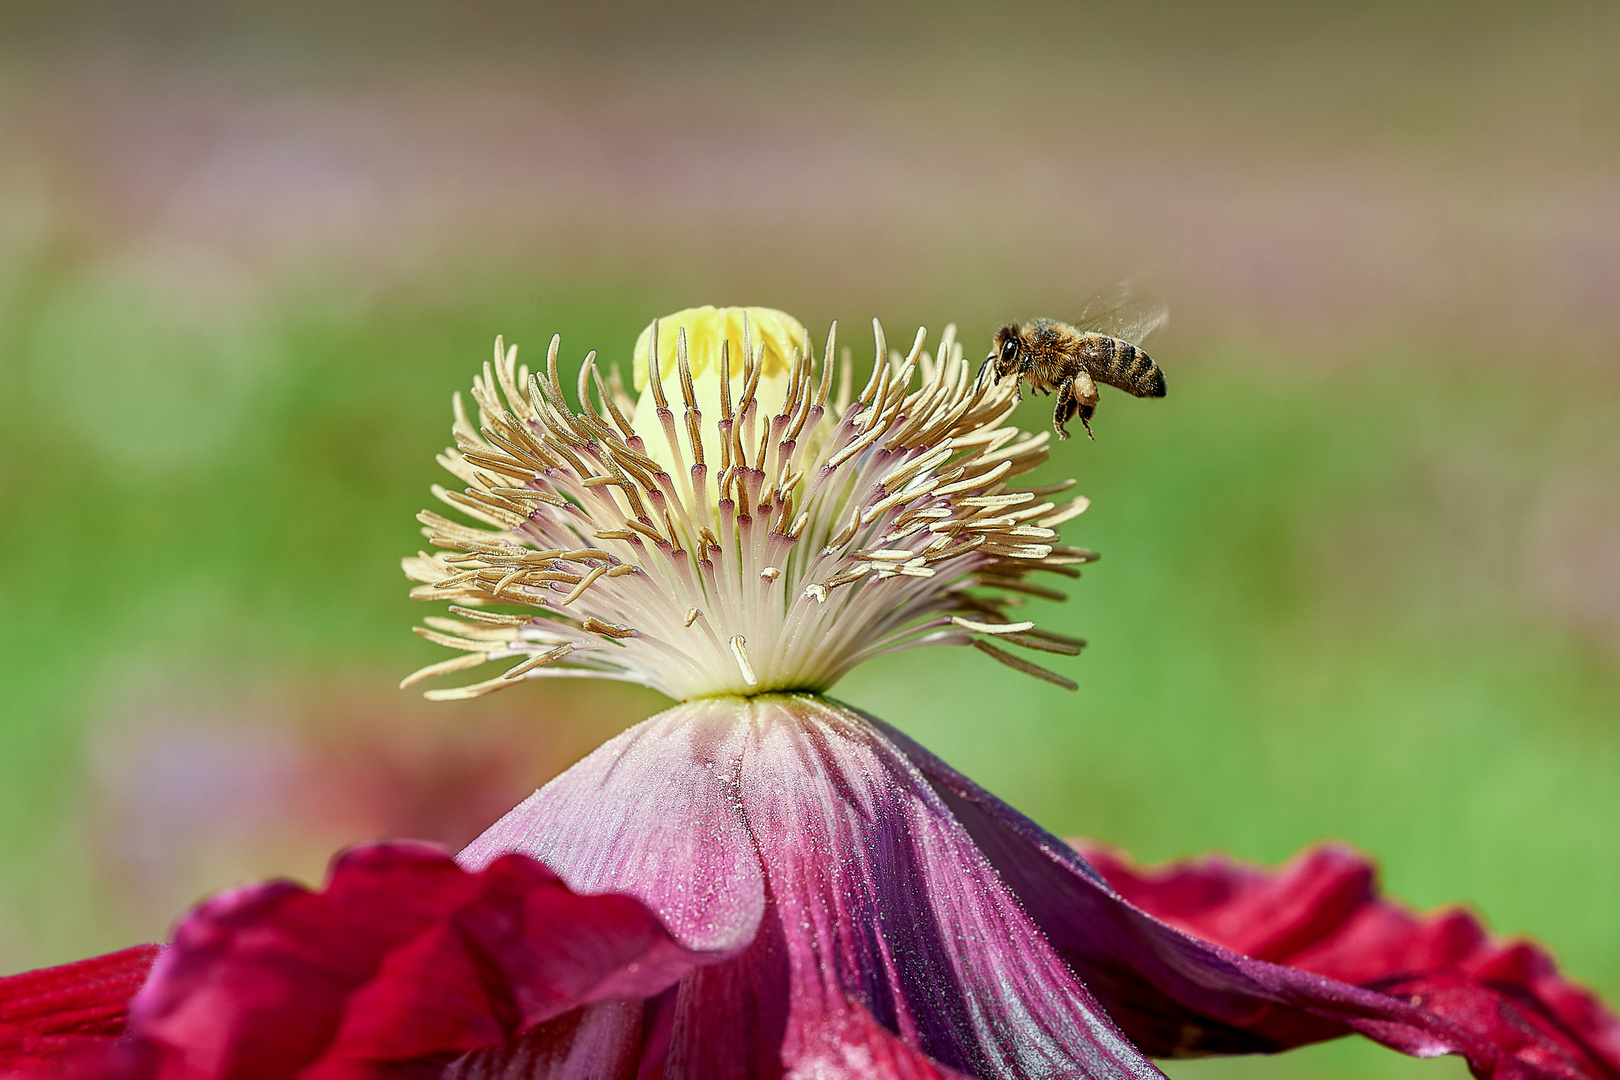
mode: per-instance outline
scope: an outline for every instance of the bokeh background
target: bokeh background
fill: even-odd
[[[475,703],[429,706],[394,684],[439,653],[407,630],[421,616],[399,571],[448,438],[449,404],[502,332],[533,356],[559,331],[570,365],[590,347],[621,361],[650,317],[697,303],[758,303],[790,309],[820,334],[833,317],[869,362],[860,327],[880,315],[895,339],[954,321],[974,344],[1006,318],[1072,314],[1097,287],[1139,273],[1172,303],[1173,321],[1152,343],[1172,389],[1162,403],[1105,392],[1094,442],[1066,442],[1054,461],[1095,503],[1064,535],[1105,555],[1044,623],[1090,639],[1072,696],[951,650],[903,655],[854,673],[837,693],[893,721],[1058,833],[1091,835],[1152,861],[1217,849],[1272,864],[1319,837],[1341,838],[1378,856],[1388,890],[1421,907],[1465,900],[1502,933],[1534,933],[1574,976],[1620,1001],[1620,71],[1620,7],[1600,4],[1462,4],[818,5],[604,3],[579,11],[495,1],[65,3],[0,3],[0,970],[19,970],[154,938],[199,895],[268,874],[317,879],[335,847],[384,834],[464,842],[523,794],[662,701],[612,686],[534,685]],[[1175,1077],[1463,1077],[1456,1061],[1412,1062],[1351,1041],[1263,1062],[1169,1064]]]

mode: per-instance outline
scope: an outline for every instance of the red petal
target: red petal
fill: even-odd
[[[425,845],[395,843],[354,848],[336,860],[327,888],[318,894],[286,881],[248,888],[209,901],[188,916],[131,1009],[130,1033],[152,1051],[153,1076],[250,1080],[297,1075],[313,1078],[376,1076],[387,1063],[416,1060],[442,1063],[461,1053],[510,1041],[518,1032],[589,1003],[655,994],[709,957],[680,948],[646,907],[626,896],[579,896],[539,863],[522,856],[501,857],[479,873],[467,873],[446,854]]]
[[[145,979],[162,948],[156,945],[141,945],[114,953],[56,967],[0,978],[0,1073],[15,1070],[22,1073],[54,1067],[73,1055],[106,1044],[124,1032],[129,1001]]]
[[[1358,854],[1326,845],[1303,853],[1276,872],[1267,872],[1215,857],[1142,870],[1116,853],[1082,842],[1076,844],[1116,890],[1136,906],[1202,938],[1246,954],[1378,990],[1410,1002],[1489,1038],[1512,1055],[1552,1072],[1572,1058],[1588,1076],[1620,1076],[1620,1022],[1595,997],[1561,979],[1550,956],[1532,944],[1494,942],[1470,914],[1456,909],[1419,918],[1376,894],[1374,867]]]

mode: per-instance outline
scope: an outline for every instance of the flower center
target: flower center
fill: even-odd
[[[835,329],[816,365],[803,326],[771,309],[697,308],[654,322],[636,345],[634,403],[586,357],[577,381],[577,411],[567,402],[558,375],[558,338],[552,340],[544,374],[530,373],[498,339],[494,361],[475,382],[476,428],[456,397],[456,448],[439,459],[467,485],[462,493],[434,489],[442,500],[491,529],[472,528],[429,511],[419,516],[435,552],[404,561],[418,598],[452,600],[451,619],[432,617],[417,632],[464,655],[418,670],[403,685],[489,661],[516,660],[502,675],[468,686],[426,692],[435,700],[479,696],[532,677],[585,676],[639,682],[679,699],[792,690],[822,692],[866,658],[931,643],[970,645],[1022,671],[1073,688],[1075,684],[1001,648],[1002,643],[1073,656],[1083,644],[1008,616],[1029,595],[1061,599],[1063,594],[1025,579],[1038,570],[1073,576],[1092,553],[1056,543],[1055,525],[1085,509],[1086,499],[1049,500],[1074,482],[1021,491],[1008,482],[1046,460],[1048,436],[1003,425],[1017,403],[1013,388],[975,377],[950,327],[932,356],[920,329],[908,356],[890,353],[875,321],[876,355],[865,389],[852,399],[847,349],[835,398]]]
[[[750,378],[754,379],[752,397],[772,409],[787,401],[795,356],[811,354],[806,329],[789,315],[766,308],[716,308],[712,306],[685,310],[650,324],[638,337],[633,356],[633,385],[639,395],[631,426],[646,435],[648,455],[677,478],[689,479],[688,466],[705,465],[710,488],[709,502],[718,503],[717,481],[731,462],[738,459],[740,432],[734,421],[734,403],[747,394]],[[656,372],[650,367],[649,356],[655,350],[660,358]],[[689,499],[696,495],[689,483],[683,486]]]

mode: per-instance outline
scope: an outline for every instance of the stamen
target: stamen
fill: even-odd
[[[526,625],[531,621],[529,617],[490,612],[455,605],[451,605],[449,609],[451,613],[467,619],[499,626],[509,626],[513,627]]]
[[[875,356],[873,370],[868,382],[859,399],[859,404],[864,407],[869,405],[878,396],[880,385],[885,385],[889,374],[886,343],[881,325],[875,317],[873,323],[875,343]]]
[[[730,639],[730,648],[746,683],[751,686],[757,685],[758,681],[748,656],[745,637],[737,634]]]
[[[721,376],[719,387],[722,421],[732,421],[733,415],[731,392],[731,376],[732,372],[729,340],[723,339],[720,344],[721,356],[720,364]]]
[[[646,537],[656,543],[666,543],[665,538],[652,527],[638,520],[627,520],[625,524],[627,528]]]
[[[996,647],[979,639],[975,639],[970,643],[980,651],[1013,669],[1070,690],[1077,690],[1077,684],[1073,681]]]
[[[659,349],[659,320],[654,320],[651,327],[648,366],[649,387],[657,408],[661,410],[668,408],[662,385],[662,355]]]
[[[458,688],[430,690],[423,693],[423,698],[432,701],[446,701],[467,700],[489,695],[497,691],[516,684],[513,680],[509,680],[502,676],[498,676],[492,679]]]
[[[486,656],[474,653],[455,657],[450,659],[425,666],[412,673],[400,682],[399,688],[403,689],[439,675],[481,665],[488,661]]]
[[[1083,640],[1041,630],[1034,630],[1028,633],[1011,634],[1006,635],[1003,640],[1034,650],[1069,656],[1078,655],[1087,643]]]
[[[507,670],[502,677],[507,680],[519,679],[528,672],[540,666],[552,663],[563,658],[573,651],[574,647],[573,643],[566,643],[549,651],[535,655]]]
[[[433,550],[403,561],[417,598],[453,600],[452,619],[429,618],[419,634],[464,654],[412,674],[408,684],[516,654],[518,662],[497,678],[428,696],[441,700],[475,697],[537,676],[582,675],[643,683],[680,698],[733,690],[740,671],[749,691],[824,688],[869,656],[931,644],[973,645],[1004,664],[1064,686],[1074,684],[981,640],[980,636],[1042,652],[1073,656],[1084,643],[1006,617],[1023,596],[1062,596],[1026,580],[1035,569],[1071,576],[1095,554],[1059,543],[1055,528],[1085,510],[1086,500],[1044,501],[1071,484],[1019,490],[1010,482],[1046,459],[1048,437],[1005,424],[1016,403],[1012,386],[977,382],[951,326],[931,356],[921,329],[906,356],[889,352],[882,326],[875,322],[871,376],[852,402],[853,364],[830,328],[817,366],[806,334],[788,317],[761,309],[694,309],[651,324],[637,345],[636,369],[647,390],[639,406],[626,400],[618,374],[586,355],[576,376],[577,413],[561,391],[561,339],[552,339],[543,371],[531,374],[502,340],[473,383],[476,425],[458,395],[453,400],[455,448],[439,458],[465,488],[433,493],[485,529],[426,512],[418,517]],[[677,419],[665,392],[661,342],[671,334],[683,414]],[[483,610],[484,604],[522,605],[525,615]],[[741,384],[732,386],[733,357],[741,355]]]
[[[448,647],[482,654],[492,650],[491,641],[475,641],[456,637],[424,627],[413,627],[413,632],[436,644]]]
[[[611,638],[620,639],[635,636],[638,632],[635,628],[617,623],[605,622],[588,615],[582,622],[582,627],[589,632],[598,633]]]
[[[957,616],[951,616],[951,623],[976,632],[999,635],[1008,634],[1016,634],[1034,629],[1035,625],[1032,621],[1004,624],[989,624]]]
[[[635,431],[625,418],[616,401],[614,396],[604,384],[593,368],[592,375],[599,397],[608,410],[610,417],[623,436],[627,439],[636,438]],[[594,357],[594,352],[589,355]]]

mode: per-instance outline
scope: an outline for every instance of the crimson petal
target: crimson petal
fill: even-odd
[[[1317,973],[1413,1001],[1463,1027],[1484,1032],[1511,1053],[1553,1072],[1571,1062],[1589,1076],[1620,1076],[1620,1020],[1607,1012],[1596,998],[1561,979],[1550,956],[1532,944],[1494,941],[1473,916],[1456,909],[1420,918],[1377,895],[1375,867],[1355,853],[1330,845],[1307,850],[1278,871],[1269,873],[1214,856],[1142,871],[1116,852],[1087,844],[1081,849],[1115,889],[1133,904],[1195,935],[1247,955]]]
[[[66,1068],[72,1059],[101,1048],[125,1031],[129,1000],[145,980],[161,949],[158,945],[142,945],[98,957],[46,969],[0,978],[0,1075],[22,1075]]]
[[[1476,1076],[1490,1080],[1612,1080],[1619,1075],[1594,1045],[1588,1053],[1549,1036],[1545,1030],[1488,1011],[1501,1001],[1464,1000],[1455,981],[1442,977],[1426,993],[1412,993],[1393,983],[1371,990],[1313,971],[1253,958],[1188,933],[1134,906],[1077,852],[904,736],[883,724],[884,729],[936,788],[1062,955],[1135,1044],[1154,1056],[1271,1052],[1356,1032],[1416,1057],[1462,1053]],[[1259,923],[1284,913],[1256,902],[1249,944],[1289,950],[1300,927],[1264,929]],[[1316,918],[1334,919],[1331,902],[1315,907],[1302,892],[1299,907],[1306,930]],[[1589,1000],[1572,1003],[1573,1010],[1597,1006]]]
[[[285,881],[230,892],[203,904],[185,919],[132,1006],[129,1033],[147,1055],[140,1072],[159,1078],[199,1077],[256,1080],[299,1075],[310,1080],[387,1075],[390,1062],[445,1063],[465,1051],[508,1042],[520,1031],[592,1002],[653,995],[711,956],[682,949],[644,906],[627,896],[578,896],[542,865],[520,855],[501,858],[479,873],[467,873],[442,851],[419,843],[388,843],[354,848],[336,859],[327,887],[318,893]]]

